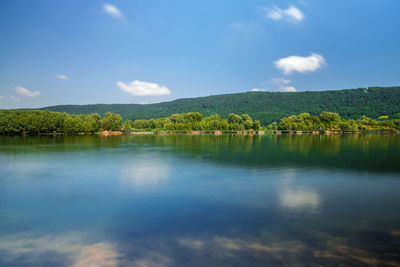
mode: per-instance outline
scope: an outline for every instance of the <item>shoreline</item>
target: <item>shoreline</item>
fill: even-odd
[[[325,131],[307,131],[285,130],[277,130],[255,131],[215,131],[211,130],[193,131],[189,130],[185,131],[184,130],[178,131],[170,131],[166,130],[160,131],[129,131],[131,132],[123,131],[103,131],[92,133],[47,133],[29,134],[5,135],[0,135],[1,136],[56,136],[60,135],[79,136],[96,135],[104,137],[116,136],[129,135],[195,135],[213,135],[217,136],[222,135],[247,135],[251,136],[256,135],[320,135],[332,135],[375,134],[400,134],[400,130],[386,129],[378,129],[376,130],[350,131],[333,131],[329,130]]]
[[[400,130],[384,129],[380,129],[378,130],[350,131],[333,131],[329,130],[323,131],[307,131],[285,130],[278,130],[256,131],[194,131],[190,130],[186,131],[169,131],[165,130],[161,131],[139,131],[125,132],[114,134],[101,134],[102,136],[119,135],[304,135],[326,135],[349,134],[399,134]]]

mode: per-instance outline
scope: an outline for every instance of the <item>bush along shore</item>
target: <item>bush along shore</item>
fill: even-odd
[[[25,111],[15,110],[1,110],[0,115],[0,135],[28,135],[51,134],[99,134],[107,136],[126,134],[226,134],[265,134],[269,133],[278,134],[289,134],[352,133],[371,132],[394,133],[400,131],[400,119],[389,119],[387,115],[374,119],[363,116],[356,120],[349,120],[341,119],[339,114],[331,112],[323,112],[318,116],[313,116],[307,113],[287,117],[263,127],[258,120],[254,120],[247,114],[238,115],[231,113],[226,119],[217,114],[206,117],[197,112],[174,114],[168,117],[144,120],[139,119],[133,122],[128,119],[124,121],[120,115],[108,112],[103,118],[97,113],[86,115],[76,115],[57,112],[34,110]]]

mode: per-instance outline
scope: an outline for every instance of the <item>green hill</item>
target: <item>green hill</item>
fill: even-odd
[[[383,115],[392,115],[400,112],[400,87],[372,87],[366,88],[324,91],[288,92],[252,92],[218,95],[203,97],[178,99],[173,101],[151,104],[104,104],[82,105],[61,105],[45,107],[41,110],[46,110],[71,113],[72,114],[83,114],[98,113],[102,115],[109,111],[115,113],[119,113],[125,119],[135,120],[136,119],[145,119],[169,116],[174,113],[199,112],[206,116],[217,113],[226,118],[229,113],[233,113],[240,114],[247,113],[254,119],[260,120],[262,125],[268,124],[283,117],[304,112],[308,112],[312,115],[317,115],[324,111],[338,112],[343,118],[358,118],[363,115],[374,118]]]

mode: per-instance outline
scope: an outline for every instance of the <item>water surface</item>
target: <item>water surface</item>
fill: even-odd
[[[86,266],[90,264],[109,266],[305,266],[315,265],[334,266],[338,265],[357,266],[369,265],[400,266],[400,135],[264,136],[183,136],[121,136],[104,138],[95,136],[0,137],[0,266]]]

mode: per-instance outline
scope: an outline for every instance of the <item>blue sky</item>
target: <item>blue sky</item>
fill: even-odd
[[[117,103],[150,103],[182,98],[256,90],[279,91],[300,91],[400,85],[400,0],[346,0],[302,1],[216,0],[189,1],[185,0],[108,1],[1,0],[0,5],[0,108],[37,107],[59,104]]]

